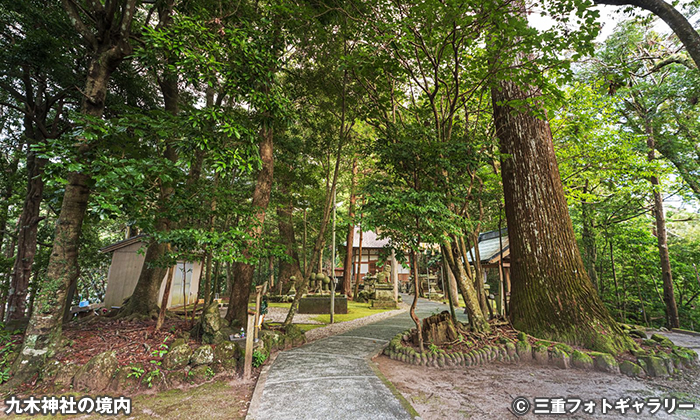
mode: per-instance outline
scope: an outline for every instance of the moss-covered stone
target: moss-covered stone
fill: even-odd
[[[518,332],[517,337],[518,340],[521,341],[528,341],[528,337],[527,334],[521,331],[522,332]]]
[[[512,357],[513,355],[517,354],[517,352],[515,344],[511,342],[507,342],[509,343],[506,343],[505,348],[508,355],[508,356]]]
[[[652,340],[660,344],[661,346],[671,348],[674,346],[672,341],[666,337],[659,334],[652,334],[651,339]]]
[[[73,378],[73,387],[77,390],[101,391],[106,390],[117,371],[118,367],[118,363],[115,351],[106,351],[95,356],[82,367],[77,372]]]
[[[587,370],[591,370],[595,367],[594,360],[588,355],[578,350],[573,350],[571,357],[571,362],[574,367]]]
[[[669,377],[669,372],[667,366],[663,359],[655,356],[645,356],[645,357],[638,359],[639,364],[644,368],[649,376],[656,377]]]
[[[211,345],[202,345],[193,352],[190,358],[190,364],[194,367],[202,365],[209,365],[213,363],[214,359],[214,352]]]
[[[657,357],[661,358],[665,364],[667,369],[669,373],[673,374],[675,366],[672,359],[667,353],[663,352],[658,352]]]
[[[532,348],[528,342],[524,340],[521,340],[516,343],[516,351],[519,357],[521,362],[530,362],[532,359]]]
[[[214,362],[218,364],[226,370],[234,370],[238,365],[238,361],[242,355],[242,350],[236,343],[230,342],[222,342],[214,348]]]
[[[51,376],[53,376],[54,386],[57,388],[64,388],[70,386],[72,383],[73,378],[80,368],[81,366],[77,364],[73,363],[60,363],[56,361],[58,364],[55,368],[55,373]]]
[[[555,346],[551,352],[551,359],[554,365],[562,369],[568,369],[571,367],[571,363],[569,353],[566,352]]]
[[[681,347],[676,346],[672,351],[671,356],[674,360],[674,364],[679,367],[690,368],[698,364],[698,355],[695,351]]]
[[[613,356],[607,353],[595,352],[591,352],[590,355],[594,358],[596,371],[597,370],[604,372],[613,373],[619,373],[619,366],[617,362]]]
[[[532,351],[533,357],[536,363],[540,365],[547,365],[549,361],[549,353],[547,347],[543,345],[535,346]]]
[[[658,342],[650,339],[644,339],[646,340],[642,340],[642,344],[649,347],[655,347],[660,345]]]
[[[641,330],[636,329],[632,329],[628,331],[628,334],[632,337],[636,338],[647,339],[648,338],[645,332]]]
[[[109,386],[109,389],[115,391],[134,390],[138,388],[145,370],[143,363],[136,363],[127,366],[123,366],[119,368]]]
[[[203,315],[200,322],[200,327],[202,342],[210,344],[218,343],[224,340],[221,330],[224,323],[221,321],[220,312],[218,307],[218,303],[212,303],[204,309]]]
[[[568,355],[572,354],[573,352],[573,348],[570,346],[564,343],[558,343],[553,346],[553,349],[557,349],[564,352]]]
[[[619,363],[619,368],[620,372],[628,376],[633,377],[642,377],[646,376],[644,369],[639,365],[626,360]]]
[[[642,349],[633,349],[629,352],[633,355],[638,358],[641,357],[648,355],[646,351]]]
[[[173,370],[180,369],[188,365],[192,354],[192,350],[186,342],[182,339],[179,339],[172,343],[168,351],[163,358],[162,365],[164,369]]]

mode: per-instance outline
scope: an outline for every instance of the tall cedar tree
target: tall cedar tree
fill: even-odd
[[[556,340],[597,350],[615,353],[630,349],[633,345],[610,315],[593,287],[581,258],[564,194],[554,150],[549,123],[535,115],[534,110],[516,109],[508,103],[539,96],[534,88],[522,89],[514,81],[504,80],[492,92],[495,127],[501,151],[505,156],[502,163],[502,175],[512,261],[511,272],[512,289],[510,315],[514,327],[540,338]]]

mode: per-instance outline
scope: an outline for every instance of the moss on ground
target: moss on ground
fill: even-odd
[[[344,322],[366,317],[372,315],[389,311],[394,308],[380,309],[372,309],[368,303],[348,301],[348,314],[335,314],[334,319],[335,322]],[[312,318],[312,319],[326,324],[330,322],[330,317],[329,313],[324,315],[319,315]]]
[[[132,397],[132,411],[130,419],[143,419],[160,418],[189,420],[194,419],[210,419],[233,420],[244,419],[247,408],[247,404],[253,391],[253,383],[248,385],[234,384],[223,380],[206,383],[200,386],[183,390],[179,389],[173,389],[152,394],[140,394]],[[12,418],[35,420],[39,419],[54,420],[75,418],[75,415],[67,416],[58,415],[52,416],[28,416],[20,415]],[[77,393],[67,393],[61,395],[66,397],[73,395],[77,400],[86,395]],[[97,414],[92,414],[95,418],[104,417]],[[120,412],[119,417],[125,417]],[[102,396],[106,393],[98,393]]]

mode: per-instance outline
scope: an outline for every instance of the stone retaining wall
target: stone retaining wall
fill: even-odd
[[[530,337],[521,332],[515,342],[504,339],[497,345],[489,345],[466,352],[448,353],[441,349],[421,353],[410,347],[403,345],[402,341],[408,341],[412,333],[408,330],[395,336],[384,350],[384,354],[392,359],[415,365],[438,367],[463,366],[477,366],[492,362],[513,363],[534,363],[540,365],[549,365],[563,369],[573,368],[600,371],[617,374],[621,373],[633,377],[666,377],[675,373],[680,369],[689,369],[698,367],[698,355],[693,351],[664,342],[660,338],[651,337],[657,349],[641,350],[632,352],[637,362],[626,360],[619,363],[611,354],[596,352],[584,352],[576,350],[565,344],[537,340],[534,345],[530,345]],[[670,354],[663,351],[664,348],[670,350]]]

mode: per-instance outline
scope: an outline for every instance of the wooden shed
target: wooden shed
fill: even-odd
[[[132,295],[145,260],[146,240],[145,235],[139,235],[99,249],[104,253],[112,253],[112,259],[108,275],[104,304],[106,308],[122,306],[124,300]],[[175,267],[169,300],[168,309],[192,303],[197,298],[201,268],[201,262],[194,262],[178,261]],[[160,286],[158,301],[161,303],[167,277],[167,272]]]

